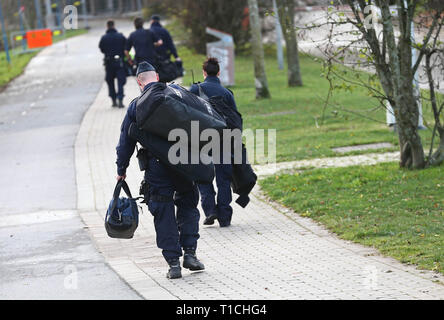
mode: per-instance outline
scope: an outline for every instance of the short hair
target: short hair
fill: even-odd
[[[113,20],[108,20],[107,22],[107,26],[108,28],[112,28],[116,25],[115,24]]]
[[[219,63],[217,58],[212,57],[208,57],[203,64],[203,69],[207,74],[211,76],[215,76],[219,73],[220,69]]]
[[[142,72],[137,75],[137,79],[143,84],[148,84],[146,83],[152,82],[157,80],[156,75],[157,73],[154,71],[144,71],[146,72]]]
[[[136,17],[134,20],[134,25],[136,29],[138,29],[143,28],[144,20],[140,17]]]

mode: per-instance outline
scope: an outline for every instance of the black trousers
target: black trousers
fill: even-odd
[[[107,83],[109,95],[113,100],[117,99],[122,100],[124,96],[124,86],[126,83],[126,73],[124,68],[120,61],[110,61],[105,63],[105,68],[106,74],[105,79]],[[116,93],[115,82],[117,78],[117,91]]]

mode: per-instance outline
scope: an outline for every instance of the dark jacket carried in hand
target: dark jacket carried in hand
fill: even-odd
[[[245,208],[250,201],[249,194],[255,186],[257,180],[257,176],[254,172],[251,166],[248,162],[246,148],[242,143],[242,163],[238,164],[233,164],[233,169],[232,182],[231,184],[233,192],[239,195],[236,201],[241,207]]]

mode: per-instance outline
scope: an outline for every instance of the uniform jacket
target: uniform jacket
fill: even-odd
[[[159,22],[152,22],[150,30],[154,33],[161,39],[162,39],[163,43],[162,45],[156,48],[156,53],[163,59],[170,59],[170,57],[171,53],[176,59],[178,56],[177,51],[171,36],[169,32],[164,28],[162,26]]]
[[[232,107],[237,110],[237,107],[232,92],[221,85],[219,78],[216,76],[207,76],[204,82],[199,84],[201,87],[205,94],[210,98],[214,96],[219,96],[223,97],[226,104]],[[197,84],[193,84],[190,89],[190,92],[195,93],[193,94],[199,95],[199,89]]]
[[[154,65],[156,61],[156,53],[154,43],[158,41],[159,37],[151,31],[147,29],[141,28],[131,33],[126,43],[126,50],[130,51],[133,46],[135,50],[135,57],[138,62],[142,61],[146,61]]]
[[[126,40],[125,36],[121,33],[118,33],[116,29],[112,28],[107,30],[105,35],[103,35],[99,43],[99,47],[102,53],[106,56],[112,57],[116,55],[123,57],[125,48]]]

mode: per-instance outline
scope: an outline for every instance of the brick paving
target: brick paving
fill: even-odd
[[[245,210],[234,204],[233,225],[227,228],[200,225],[200,239],[198,243],[198,256],[207,268],[202,272],[191,272],[182,268],[183,278],[172,280],[166,279],[167,265],[155,243],[155,234],[151,215],[145,206],[134,238],[130,240],[111,239],[106,235],[103,220],[115,183],[115,147],[118,140],[120,124],[127,110],[111,109],[105,84],[85,116],[76,141],[76,166],[78,197],[78,210],[97,247],[112,268],[145,299],[403,299],[444,299],[444,277],[433,272],[417,270],[414,266],[404,265],[391,258],[380,255],[376,250],[341,240],[308,218],[304,218],[275,203],[268,201],[256,186],[251,202]],[[132,158],[127,180],[133,193],[136,194],[143,175],[138,169],[136,158]],[[134,79],[128,79],[126,104],[139,93]]]

